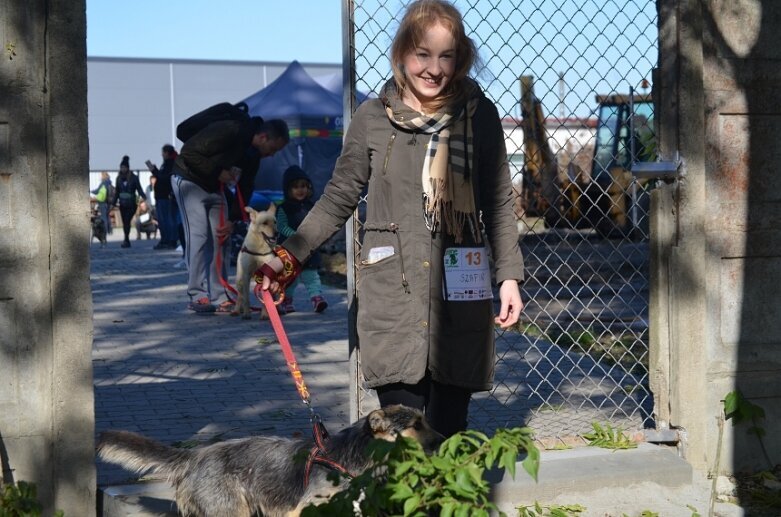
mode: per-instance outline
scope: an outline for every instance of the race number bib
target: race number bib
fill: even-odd
[[[492,299],[491,277],[486,247],[452,247],[445,250],[444,258],[445,288],[444,298],[449,301],[468,301]]]

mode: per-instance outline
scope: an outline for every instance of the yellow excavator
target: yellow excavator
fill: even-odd
[[[603,236],[618,237],[630,236],[648,221],[639,198],[648,180],[634,180],[631,171],[632,163],[651,161],[656,159],[656,140],[653,126],[654,110],[650,94],[631,94],[598,95],[596,99],[599,107],[597,132],[589,182],[580,198],[579,203],[590,226]]]
[[[655,160],[655,136],[653,128],[653,103],[649,94],[611,95],[597,95],[598,121],[593,157],[587,170],[571,161],[565,169],[560,171],[556,158],[549,146],[540,102],[534,95],[532,78],[524,75],[521,79],[521,104],[523,119],[521,124],[524,134],[524,165],[521,204],[525,215],[543,217],[548,227],[592,228],[603,237],[623,237],[631,235],[641,224],[645,216],[638,200],[644,186],[643,182],[634,181],[630,170],[633,162]]]
[[[521,127],[523,132],[524,154],[523,180],[521,192],[521,203],[522,211],[526,216],[543,217],[556,202],[559,189],[557,185],[558,165],[555,157],[549,145],[541,103],[534,93],[533,86],[533,76],[521,76]]]

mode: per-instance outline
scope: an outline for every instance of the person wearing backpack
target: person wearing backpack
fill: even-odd
[[[229,246],[232,229],[225,192],[229,188],[238,185],[253,184],[257,170],[240,170],[250,147],[256,149],[260,158],[272,156],[290,142],[286,123],[280,120],[263,122],[259,116],[241,119],[219,120],[211,123],[186,140],[175,162],[172,180],[172,188],[178,204],[185,231],[188,284],[187,293],[190,298],[189,309],[201,313],[217,312],[218,308],[213,302],[217,300],[220,287],[219,278],[227,278],[227,265],[229,261]],[[217,253],[222,253],[222,271],[217,270]]]
[[[101,181],[99,185],[96,189],[90,192],[94,195],[97,202],[100,217],[105,226],[107,235],[112,233],[111,220],[109,216],[109,204],[113,199],[114,190],[108,172],[104,171],[101,174]]]
[[[142,200],[146,201],[146,196],[140,183],[138,176],[131,172],[129,166],[129,156],[124,156],[121,162],[119,172],[115,184],[115,194],[112,201],[112,206],[119,204],[119,207],[123,225],[124,238],[121,248],[130,248],[130,243],[129,237],[131,228],[131,222],[135,214],[137,207],[137,194]]]

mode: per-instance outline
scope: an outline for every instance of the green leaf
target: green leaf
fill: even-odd
[[[405,461],[407,462],[402,462],[397,465],[395,471],[395,475],[400,477],[410,470],[413,466],[413,462],[411,461]]]
[[[466,504],[463,503],[458,505],[455,514],[456,517],[469,517],[469,515],[470,507]]]
[[[392,488],[394,493],[390,497],[391,500],[404,500],[413,496],[414,493],[410,486],[405,483],[401,483]]]
[[[404,516],[408,516],[412,514],[417,510],[420,502],[420,498],[418,495],[414,495],[408,499],[404,503]]]
[[[517,451],[506,451],[502,456],[499,465],[504,467],[510,474],[513,479],[515,478],[515,472],[517,456]]]
[[[538,475],[540,463],[540,454],[539,450],[535,448],[527,449],[527,456],[522,462],[522,466],[525,471],[536,481],[538,480]]]
[[[457,434],[450,437],[446,442],[447,448],[447,452],[449,456],[456,456],[458,449],[461,444],[462,436],[461,434]]]
[[[452,465],[452,463],[446,459],[438,456],[432,456],[431,463],[436,469],[441,470],[449,470]]]

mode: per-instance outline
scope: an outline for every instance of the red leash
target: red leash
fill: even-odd
[[[297,390],[304,403],[314,415],[310,402],[310,396],[286,333],[283,326],[271,293],[267,290],[260,289],[262,294],[262,300],[267,311],[273,328],[282,349],[287,365],[295,384]],[[256,288],[256,295],[258,289]]]
[[[262,300],[270,319],[273,328],[282,349],[287,365],[295,384],[297,390],[303,402],[310,411],[315,445],[310,451],[305,468],[304,486],[308,485],[311,469],[314,463],[320,464],[339,471],[350,477],[355,477],[346,468],[330,459],[326,455],[325,441],[329,436],[319,416],[314,411],[311,405],[310,396],[278,312],[272,294],[267,290],[260,289],[260,284],[256,285],[255,293],[261,291]]]

